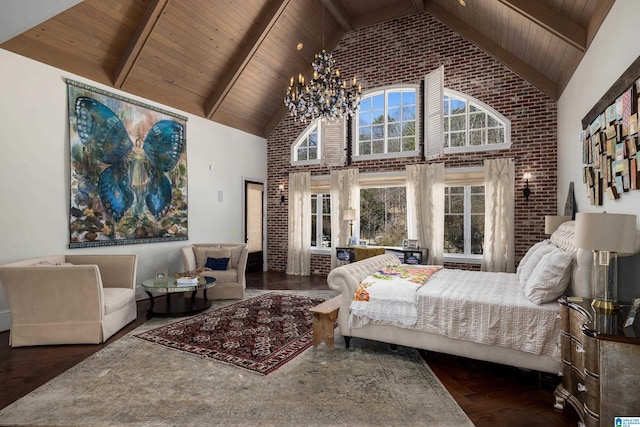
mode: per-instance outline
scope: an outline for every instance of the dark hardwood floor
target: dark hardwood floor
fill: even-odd
[[[554,400],[553,391],[559,380],[555,376],[438,353],[421,351],[422,355],[437,376],[476,426],[576,426],[579,418],[571,408],[559,411],[553,409]],[[73,345],[11,348],[8,344],[9,332],[0,332],[0,409],[5,407],[121,337],[146,321],[147,301],[139,301],[138,306],[138,318],[103,344],[97,345]],[[328,289],[325,276],[301,277],[272,272],[247,275],[247,287],[252,289],[275,290],[295,290]]]

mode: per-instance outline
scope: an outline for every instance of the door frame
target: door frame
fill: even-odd
[[[267,259],[268,255],[267,250],[267,236],[266,232],[267,228],[266,214],[267,194],[266,180],[258,178],[242,177],[242,238],[244,243],[247,243],[247,228],[246,226],[247,214],[246,197],[247,199],[246,188],[247,184],[252,183],[262,185],[263,189],[262,208],[262,242],[263,262],[262,271],[266,271],[267,267]]]

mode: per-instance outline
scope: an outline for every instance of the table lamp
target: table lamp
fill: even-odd
[[[343,220],[349,221],[350,225],[350,230],[349,245],[353,244],[352,243],[353,237],[353,221],[357,219],[357,210],[355,209],[347,209],[343,211]]]
[[[612,314],[620,308],[617,299],[618,290],[617,257],[618,253],[631,253],[635,252],[636,228],[636,215],[608,213],[577,213],[576,218],[574,244],[577,248],[589,249],[593,251],[592,283],[593,291],[593,298],[592,305],[598,312]]]
[[[545,234],[549,235],[556,231],[561,224],[570,220],[571,220],[571,216],[549,215],[545,216]]]

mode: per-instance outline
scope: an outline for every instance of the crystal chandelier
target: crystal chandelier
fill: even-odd
[[[300,73],[296,82],[292,76],[284,102],[291,116],[305,123],[319,117],[324,121],[342,118],[346,115],[353,116],[357,110],[360,102],[361,92],[361,86],[357,84],[356,76],[351,80],[348,88],[347,82],[343,80],[338,69],[334,68],[334,61],[331,54],[324,50],[316,55],[313,64],[313,79],[306,85],[304,77]]]

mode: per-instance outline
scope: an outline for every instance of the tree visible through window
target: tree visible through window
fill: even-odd
[[[357,124],[358,132],[357,151],[356,155],[360,156],[377,154],[411,152],[416,151],[416,90],[412,88],[397,88],[385,90],[363,97],[360,104]]]
[[[309,126],[297,139],[292,146],[292,162],[309,163],[316,163],[320,160],[321,135],[319,121],[317,120]]]
[[[311,247],[316,248],[327,248],[331,247],[331,221],[330,198],[330,194],[315,194],[311,196],[311,228]]]
[[[509,121],[494,110],[469,96],[445,88],[443,117],[444,121],[444,150],[467,150],[472,151],[482,147],[496,149],[503,145],[508,143]]]
[[[402,246],[402,240],[407,238],[407,214],[406,187],[388,187],[386,188],[368,188],[360,190],[360,239],[367,240],[369,244],[384,246]]]
[[[479,255],[483,254],[484,230],[484,186],[452,186],[445,188],[445,221],[444,252],[450,254],[473,255]]]

